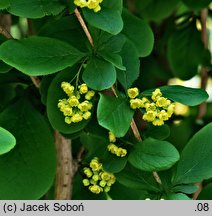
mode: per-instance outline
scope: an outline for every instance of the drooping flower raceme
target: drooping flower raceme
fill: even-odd
[[[68,98],[62,99],[60,99],[58,103],[58,107],[65,117],[65,122],[68,124],[81,122],[83,120],[88,120],[91,116],[91,110],[93,105],[91,99],[94,97],[95,93],[93,90],[89,90],[86,84],[84,83],[79,86],[78,85],[78,90],[68,82],[61,82],[61,87],[66,94],[67,94]]]
[[[111,173],[105,172],[103,169],[102,163],[100,163],[98,157],[97,159],[96,157],[92,159],[89,165],[89,167],[84,167],[83,171],[86,177],[83,180],[83,185],[87,187],[93,193],[98,194],[102,192],[109,192],[111,187],[115,182],[116,180],[115,176]]]
[[[174,112],[175,108],[175,104],[173,103],[168,99],[164,97],[163,96],[160,90],[161,89],[156,89],[152,94],[151,98],[143,97],[142,99],[136,98],[138,95],[138,89],[136,88],[130,88],[132,89],[128,89],[128,95],[130,99],[130,106],[132,109],[136,109],[141,108],[145,109],[145,114],[144,112],[143,119],[146,121],[151,122],[155,126],[160,126],[164,124],[164,121],[168,120],[172,115]]]
[[[100,3],[104,0],[74,0],[74,4],[82,8],[86,7],[90,9],[94,10],[94,12],[97,12],[101,10],[101,8]]]
[[[119,147],[115,144],[116,140],[116,138],[114,134],[110,131],[109,134],[109,139],[110,143],[107,147],[108,151],[117,156],[118,157],[125,157],[127,154],[127,150],[123,148]]]

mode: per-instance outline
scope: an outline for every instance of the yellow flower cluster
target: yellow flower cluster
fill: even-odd
[[[101,10],[101,6],[99,4],[104,0],[74,0],[74,4],[82,8],[85,7],[90,8],[88,9],[92,9],[95,11],[93,12],[97,12]]]
[[[172,115],[174,112],[175,108],[175,104],[173,103],[168,99],[162,96],[160,89],[156,89],[152,94],[151,99],[144,97],[142,99],[136,98],[139,94],[139,92],[137,88],[130,88],[132,89],[128,89],[128,95],[131,99],[130,100],[130,106],[132,109],[143,108],[146,110],[145,114],[143,115],[143,119],[149,122],[151,122],[155,126],[160,126],[164,124],[164,121],[168,120]]]
[[[102,192],[109,192],[111,187],[115,182],[116,180],[115,176],[111,173],[105,172],[103,169],[102,163],[99,162],[98,158],[94,157],[96,158],[92,159],[89,165],[89,167],[85,167],[83,170],[86,177],[87,178],[83,179],[83,185],[87,187],[93,193],[98,194]]]
[[[114,144],[116,142],[116,138],[114,134],[111,132],[109,132],[109,141],[111,142],[107,147],[108,151],[112,153],[113,154],[114,154],[119,157],[125,157],[127,154],[127,150],[123,148],[119,147]]]
[[[94,97],[95,93],[93,90],[89,90],[86,84],[85,83],[78,86],[78,92],[70,83],[66,82],[61,82],[61,87],[63,90],[68,96],[68,98],[59,100],[58,105],[58,107],[65,117],[65,122],[68,124],[81,122],[83,120],[88,120],[91,116],[92,103],[90,100]]]

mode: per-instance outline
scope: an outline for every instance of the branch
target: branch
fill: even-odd
[[[207,23],[208,11],[207,9],[203,9],[201,12],[201,28],[202,26],[201,35],[202,41],[206,50],[208,47],[208,41],[209,41],[207,32],[207,28],[206,23]],[[201,79],[201,88],[205,90],[207,86],[208,76],[208,71],[206,67],[202,66],[200,73]],[[197,120],[199,120],[203,119],[207,111],[207,104],[206,102],[202,102],[204,103],[200,104],[198,113]]]
[[[75,167],[74,166],[72,155],[71,146],[71,140],[64,138],[59,132],[55,131],[55,141],[57,156],[57,169],[56,174],[55,193],[55,199],[58,200],[68,200],[71,198],[73,181]]]
[[[77,18],[82,27],[82,28],[84,31],[92,47],[94,47],[94,43],[91,35],[82,17],[80,13],[76,7],[75,11],[74,11]]]
[[[8,39],[14,38],[12,36],[4,27],[0,26],[0,34],[4,35],[4,37],[6,37]]]
[[[207,24],[206,26],[208,15],[208,11],[207,9],[203,9],[201,12],[201,28],[202,26],[201,34],[201,38],[205,48],[207,49],[208,47],[208,42],[209,40],[207,32]],[[206,67],[202,66],[200,73],[201,79],[201,88],[205,90],[207,86],[208,76],[208,71]],[[198,111],[197,120],[202,120],[206,114],[207,110],[207,102],[202,102],[204,103],[200,104]],[[203,188],[202,183],[203,182],[200,182],[196,184],[199,188],[193,195],[193,199],[196,200],[201,192]]]

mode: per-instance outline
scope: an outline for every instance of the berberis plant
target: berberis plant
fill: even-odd
[[[188,0],[44,0],[0,0],[0,184],[0,199],[142,199],[166,199],[170,200],[191,199],[212,199],[212,122],[211,103],[205,90],[207,82],[211,75],[211,55],[208,43],[207,24],[211,26],[211,9],[210,0],[193,1]],[[188,80],[195,76],[201,78],[201,88],[184,87],[177,82],[173,85],[173,78]]]

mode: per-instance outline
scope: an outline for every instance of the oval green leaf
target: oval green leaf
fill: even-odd
[[[53,137],[48,124],[43,116],[28,103],[25,99],[21,99],[16,103],[14,103],[6,109],[0,114],[0,119],[1,125],[12,133],[16,138],[17,143],[14,149],[8,153],[1,156],[0,159],[0,200],[29,200],[40,199],[49,189],[52,185],[54,181],[56,170],[56,157],[54,141]]]
[[[100,125],[105,128],[114,133],[116,137],[123,137],[127,132],[130,126],[134,113],[134,112],[130,107],[127,98],[125,98],[119,97],[119,98],[107,96],[102,94],[100,94],[100,99],[98,104],[97,113],[97,118]]]
[[[86,55],[75,48],[68,44],[59,40],[51,38],[34,36],[32,37],[20,40],[9,40],[4,43],[0,47],[0,59],[4,61],[7,64],[15,68],[28,75],[33,76],[45,75],[54,73],[66,68],[69,66],[72,66]]]
[[[65,5],[59,0],[50,0],[52,1],[46,0],[39,1],[37,0],[29,0],[31,1],[25,0],[9,0],[9,6],[8,10],[11,14],[22,17],[33,18],[40,18],[45,16],[56,15],[63,11],[65,9]]]
[[[96,58],[92,58],[88,64],[87,65],[83,73],[82,78],[85,83],[91,88],[99,91],[110,88],[115,83],[116,79],[116,71],[114,66],[109,62]]]
[[[191,139],[183,150],[181,156],[181,158],[177,166],[176,173],[174,177],[173,182],[175,184],[182,184],[193,183],[201,181],[204,179],[207,179],[212,177],[212,168],[211,170],[212,164],[211,156],[212,154],[212,146],[210,141],[212,140],[212,123],[210,123],[196,133]]]
[[[153,48],[154,42],[154,36],[152,31],[150,27],[145,21],[138,18],[131,14],[126,10],[124,10],[122,16],[123,16],[124,24],[123,32],[128,38],[128,39],[132,41],[135,46],[136,49],[139,57],[143,57],[148,56],[151,52]]]
[[[16,140],[14,136],[8,131],[1,127],[0,128],[0,155],[4,154],[10,151],[14,148],[16,144]]]
[[[174,85],[172,86],[166,86],[160,87],[160,89],[164,97],[171,99],[173,101],[177,102],[190,106],[195,106],[200,104],[205,101],[209,97],[206,91],[202,89],[196,88],[191,88],[182,86]],[[142,91],[142,95],[147,96],[151,96],[152,92],[156,89],[150,89],[152,90],[147,90],[143,92]]]
[[[123,23],[122,19],[121,14],[118,10],[110,9],[111,8],[102,7],[102,9],[97,13],[96,13],[92,10],[85,8],[83,10],[83,14],[87,22],[91,25],[97,28],[107,32],[114,35],[120,33],[123,27]]]
[[[147,139],[135,145],[134,149],[131,152],[129,156],[129,162],[135,167],[142,170],[151,172],[154,171],[160,171],[168,169],[174,165],[179,159],[180,157],[178,152],[174,146],[170,143],[165,141],[162,141],[151,138],[147,138]]]

